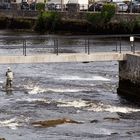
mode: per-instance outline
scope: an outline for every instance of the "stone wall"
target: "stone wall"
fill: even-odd
[[[29,11],[15,10],[4,10],[0,9],[0,16],[2,17],[6,17],[19,18],[19,17],[22,18],[20,17],[25,18],[32,18],[37,19],[37,17],[39,13],[38,11]]]
[[[122,95],[128,98],[131,97],[131,100],[133,97],[133,100],[139,100],[140,102],[140,56],[137,54],[132,55],[134,54],[131,54],[127,55],[127,60],[125,61],[120,61],[119,64],[119,81],[118,94]]]
[[[4,10],[0,9],[0,16],[12,17],[17,18],[15,17],[19,18],[17,17],[32,18],[37,19],[37,17],[39,14],[39,12],[37,11],[31,11],[17,10],[19,11],[15,10]],[[92,12],[84,11],[76,12],[72,11],[74,12],[62,11],[64,12],[59,11],[60,14],[63,19],[69,19],[84,20],[86,19],[86,14],[89,13],[94,13]],[[136,19],[139,19],[140,18],[140,14],[138,13],[131,13],[133,14],[127,13],[115,13],[117,14],[113,17],[115,18],[112,18],[112,21],[128,21]]]
[[[112,21],[128,21],[126,22],[131,21],[132,21],[136,19],[140,19],[140,13],[130,13],[132,14],[128,13],[119,13],[115,14],[115,15],[112,19]]]

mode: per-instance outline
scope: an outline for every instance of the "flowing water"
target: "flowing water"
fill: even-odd
[[[0,93],[0,137],[4,137],[7,140],[80,140],[140,140],[140,107],[125,100],[118,96],[116,91],[118,86],[118,62],[101,62],[79,63],[57,63],[35,64],[24,64],[0,65],[0,76],[1,78],[0,83],[1,89],[5,82],[5,73],[9,65],[14,70],[14,80],[13,84],[15,89],[11,93],[7,93],[1,90]],[[67,118],[83,123],[79,124],[67,123],[52,127],[42,128],[33,126],[31,123],[35,121],[44,120],[62,119],[63,118]],[[3,54],[7,55],[8,48],[3,47],[0,52]],[[34,48],[34,53],[40,53],[39,48],[37,52]],[[17,52],[16,49],[12,49],[12,53]],[[1,40],[1,47],[5,43]]]

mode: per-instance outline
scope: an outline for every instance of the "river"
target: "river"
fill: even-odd
[[[140,107],[122,98],[117,95],[118,80],[118,62],[114,61],[110,61],[108,62],[100,62],[78,63],[62,63],[28,64],[10,64],[0,65],[0,84],[1,88],[0,95],[0,137],[3,137],[7,140],[83,140],[140,140]],[[54,120],[61,119],[64,118],[68,118],[82,123],[77,124],[71,123],[66,123],[52,127],[39,127],[32,125],[32,122],[43,120]],[[16,88],[11,93],[7,93],[1,90],[5,82],[5,73],[9,65],[14,72],[14,79],[13,86]],[[10,49],[8,47],[4,48],[5,41],[1,40],[1,54],[8,55],[7,51],[15,55],[18,51],[14,48]],[[28,48],[28,54],[33,52],[36,53],[42,53],[42,48],[37,50],[35,48],[31,50]],[[1,30],[1,36],[13,35],[12,33],[2,32]],[[21,43],[14,42],[13,46],[19,46]],[[110,48],[114,51],[114,46]],[[105,45],[101,44],[101,48]],[[72,47],[69,51],[73,51]],[[79,44],[79,39],[77,41]]]

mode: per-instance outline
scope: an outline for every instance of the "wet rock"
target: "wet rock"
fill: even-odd
[[[40,127],[56,127],[54,126],[64,124],[67,123],[71,123],[80,124],[83,122],[78,122],[67,118],[64,118],[60,119],[52,120],[48,120],[42,121],[32,122],[32,125]]]
[[[125,132],[128,134],[131,134],[129,135],[136,133],[134,131]]]
[[[81,63],[90,63],[90,61],[84,61]]]
[[[96,120],[91,120],[90,123],[98,123],[100,121]]]
[[[118,115],[121,117],[119,118],[126,119],[139,120],[140,120],[140,110],[139,112],[127,113],[122,113],[118,112]]]
[[[4,138],[0,138],[0,140],[7,140]]]
[[[112,135],[117,135],[119,133],[115,132],[113,133],[110,134]]]
[[[138,133],[139,135],[140,131],[129,131],[125,133],[132,135],[130,134],[133,134]]]
[[[117,122],[121,119],[112,117],[107,117],[103,119],[105,120],[109,120],[110,121]]]

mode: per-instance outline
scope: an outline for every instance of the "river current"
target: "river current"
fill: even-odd
[[[62,63],[28,64],[10,64],[0,65],[0,84],[1,88],[0,95],[0,137],[3,137],[7,140],[82,140],[140,140],[140,107],[122,98],[117,95],[118,80],[118,62],[114,61],[110,61],[108,62],[70,63]],[[67,118],[83,123],[76,124],[66,123],[52,127],[37,127],[32,125],[32,122],[43,120],[50,120],[61,119],[63,118]],[[10,65],[14,73],[14,80],[13,85],[15,89],[11,93],[7,93],[1,89],[5,82],[5,72]],[[8,47],[4,48],[5,43],[1,40],[1,55],[3,54],[7,55]],[[13,48],[11,53],[17,52],[17,50]],[[34,52],[39,53],[39,50]]]

